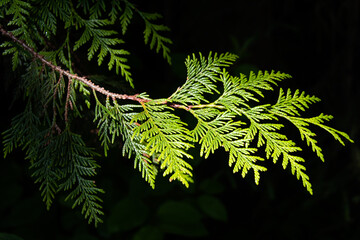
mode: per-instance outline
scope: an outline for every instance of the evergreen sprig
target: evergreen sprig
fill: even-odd
[[[83,45],[91,40],[91,44],[88,50],[88,60],[92,59],[99,50],[97,57],[98,65],[102,64],[106,56],[109,55],[110,59],[108,62],[108,67],[110,71],[115,65],[116,73],[119,74],[119,68],[121,71],[121,75],[125,77],[125,80],[129,82],[133,87],[131,75],[129,71],[130,67],[126,64],[127,60],[122,56],[130,54],[125,50],[121,49],[117,49],[112,46],[116,46],[125,42],[119,38],[113,37],[119,34],[116,31],[103,29],[111,23],[106,20],[91,19],[87,20],[78,17],[77,21],[80,26],[86,28],[81,36],[75,43],[74,47],[74,51],[81,47]]]
[[[101,189],[96,187],[95,181],[87,178],[96,176],[96,170],[99,166],[93,158],[96,154],[89,148],[85,144],[79,135],[72,133],[68,128],[62,133],[54,138],[55,147],[52,152],[56,155],[56,159],[58,166],[60,166],[59,173],[61,181],[58,188],[58,191],[71,191],[65,199],[65,200],[74,199],[73,208],[79,205],[82,205],[82,213],[89,223],[94,222],[95,226],[102,221],[100,216],[104,214],[102,210],[102,206],[100,204],[102,201],[98,194],[105,192]]]
[[[130,53],[126,50],[118,47],[126,42],[117,36],[119,36],[116,26],[119,23],[121,27],[121,31],[124,36],[127,31],[128,27],[133,17],[135,11],[145,24],[144,36],[145,44],[149,44],[150,49],[156,49],[156,53],[162,50],[164,58],[170,63],[171,62],[169,46],[172,42],[169,38],[164,36],[163,32],[169,31],[169,28],[161,24],[153,23],[162,16],[157,13],[147,13],[142,11],[129,1],[125,0],[117,1],[89,1],[87,0],[79,1],[75,7],[72,2],[59,0],[49,1],[40,0],[28,1],[17,0],[11,1],[0,1],[0,6],[4,16],[0,15],[0,19],[4,19],[5,15],[11,17],[11,20],[3,24],[16,29],[9,31],[19,39],[24,41],[28,46],[39,52],[56,65],[58,61],[70,69],[73,61],[71,58],[73,52],[83,46],[87,46],[88,61],[96,57],[99,66],[106,60],[109,70],[115,69],[116,74],[121,74],[130,85],[134,87],[129,65],[128,65],[126,56]],[[0,45],[7,50],[3,52],[13,56],[13,68],[15,69],[19,64],[21,51],[10,42],[5,42]],[[53,49],[53,45],[52,40],[59,34],[64,34],[59,31],[59,26],[64,26],[65,38],[63,42],[57,49]],[[83,32],[78,39],[70,38],[80,31]],[[42,48],[38,50],[39,44]]]
[[[170,112],[171,108],[163,104],[160,104],[156,101],[150,101],[146,103],[142,103],[143,111],[133,116],[132,121],[137,123],[138,125],[134,130],[133,137],[140,136],[140,143],[144,143],[146,145],[145,150],[147,150],[149,156],[156,156],[156,161],[160,162],[160,168],[165,169],[163,175],[165,176],[171,174],[170,181],[174,180],[178,180],[188,187],[191,180],[192,173],[191,172],[192,168],[190,164],[185,161],[184,158],[192,158],[192,156],[186,152],[192,146],[189,142],[191,139],[189,130],[185,127],[185,123],[182,122],[180,118]]]
[[[233,54],[229,53],[221,54],[219,55],[215,53],[215,55],[209,54],[208,58],[204,57],[200,52],[199,58],[197,58],[194,53],[191,58],[190,55],[186,60],[185,64],[187,69],[187,80],[184,85],[178,88],[175,93],[170,96],[169,99],[175,102],[180,102],[182,103],[195,105],[203,102],[207,102],[204,94],[209,94],[218,93],[216,83],[219,79],[218,78],[218,74],[221,70],[222,67],[226,67],[233,63],[236,60],[237,56]]]
[[[143,20],[145,24],[144,36],[144,40],[145,44],[149,44],[150,49],[155,49],[157,53],[162,49],[163,56],[169,64],[171,63],[170,50],[168,45],[172,43],[171,39],[162,35],[161,33],[171,31],[168,27],[162,24],[157,24],[153,22],[160,19],[161,19],[162,15],[158,13],[152,13],[144,12],[138,9],[134,4],[127,0],[122,0],[126,6],[122,10],[120,4],[115,4],[118,8],[123,11],[122,15],[120,17],[121,26],[122,30],[122,34],[125,34],[127,30],[131,20],[133,17],[133,13],[136,12]]]
[[[130,105],[128,104],[120,105],[114,100],[112,105],[109,99],[107,99],[104,106],[99,99],[94,91],[95,100],[96,98],[95,117],[94,122],[98,123],[97,125],[99,133],[99,139],[104,149],[105,156],[107,156],[107,152],[109,149],[109,145],[114,144],[116,138],[121,136],[123,142],[124,142],[122,154],[130,158],[135,154],[134,167],[139,169],[142,173],[142,177],[149,183],[152,188],[155,188],[155,178],[158,172],[149,155],[145,148],[145,145],[141,143],[139,136],[134,136],[134,130],[136,125],[130,122],[136,113],[133,109],[138,109],[140,105]]]
[[[137,13],[145,23],[144,40],[150,47],[162,52],[165,59],[170,62],[169,45],[172,40],[162,35],[169,28],[153,22],[160,18],[159,14],[142,12],[128,0],[96,1],[80,0],[75,7],[72,1],[55,0],[13,1],[0,1],[0,32],[11,41],[2,41],[3,54],[12,55],[13,69],[20,66],[24,73],[19,80],[19,88],[25,97],[26,104],[23,112],[13,118],[10,128],[3,132],[3,151],[5,157],[19,146],[25,151],[35,182],[39,184],[42,197],[48,210],[58,192],[67,192],[66,200],[73,200],[73,207],[80,205],[85,218],[96,225],[101,222],[102,209],[99,194],[104,192],[95,183],[98,154],[89,148],[78,133],[73,132],[74,124],[80,119],[84,120],[93,117],[100,143],[106,157],[112,145],[121,144],[123,156],[134,159],[134,167],[140,171],[143,178],[154,188],[157,173],[168,176],[170,181],[177,180],[187,187],[193,181],[190,148],[198,149],[201,157],[207,158],[219,149],[223,149],[228,155],[228,163],[235,173],[240,171],[243,178],[253,170],[255,183],[259,184],[261,173],[268,170],[261,164],[269,158],[275,164],[281,160],[284,169],[290,166],[291,173],[301,180],[305,188],[312,194],[312,188],[305,166],[305,159],[298,155],[302,150],[292,136],[285,134],[286,120],[297,128],[303,140],[323,162],[324,155],[316,139],[316,135],[309,127],[315,125],[330,133],[335,139],[344,145],[346,140],[353,142],[348,135],[325,124],[333,116],[324,114],[313,117],[302,117],[307,110],[320,99],[297,90],[280,90],[276,103],[267,101],[266,93],[274,91],[278,84],[292,76],[279,72],[251,72],[248,77],[243,74],[234,77],[227,70],[238,57],[232,53],[201,55],[193,54],[186,59],[187,76],[183,85],[167,98],[153,99],[145,93],[130,95],[116,93],[97,85],[85,77],[76,75],[76,54],[79,47],[87,47],[88,60],[95,58],[99,64],[107,63],[109,71],[114,68],[133,86],[131,75],[125,57],[129,52],[118,47],[124,42],[115,26],[118,22],[123,35],[127,32],[130,24]],[[178,114],[180,110],[186,111],[193,116],[195,126],[191,128]],[[64,27],[61,32],[67,33],[59,39],[60,26]],[[11,31],[5,30],[5,24]]]

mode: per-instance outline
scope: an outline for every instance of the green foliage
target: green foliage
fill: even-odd
[[[4,137],[4,157],[13,150],[13,148],[18,146],[23,148],[26,152],[26,157],[30,162],[30,167],[33,171],[32,177],[35,177],[35,182],[40,184],[41,195],[48,209],[49,209],[57,192],[62,191],[71,191],[66,199],[74,199],[73,207],[78,205],[82,205],[82,213],[89,219],[89,223],[94,221],[96,226],[101,220],[98,216],[103,214],[100,204],[101,200],[97,194],[104,192],[95,186],[95,181],[87,179],[87,177],[95,177],[98,166],[93,158],[97,154],[87,147],[79,135],[73,133],[67,128],[61,134],[55,135],[51,134],[52,129],[47,129],[33,113],[30,105],[25,111],[14,118],[12,122],[12,127],[3,133]]]
[[[162,17],[157,13],[146,13],[136,8],[134,4],[126,0],[118,1],[79,1],[75,7],[71,1],[54,0],[54,1],[35,0],[30,2],[18,0],[15,1],[1,1],[0,6],[3,13],[12,19],[6,23],[1,23],[10,27],[16,27],[11,32],[33,49],[37,50],[38,43],[42,46],[38,51],[49,60],[56,64],[58,60],[67,67],[66,68],[71,69],[72,54],[83,46],[87,47],[88,60],[92,60],[96,56],[98,65],[102,64],[106,58],[110,58],[106,62],[110,71],[115,67],[115,72],[122,75],[130,84],[133,88],[133,81],[126,56],[130,54],[127,50],[118,47],[126,41],[119,38],[119,34],[116,28],[118,21],[121,26],[121,31],[124,36],[133,17],[133,12],[136,12],[145,24],[144,36],[145,44],[149,44],[151,49],[156,48],[157,53],[162,49],[164,58],[170,63],[170,51],[168,45],[172,43],[170,39],[162,35],[162,32],[170,31],[168,27],[153,23],[153,21]],[[13,68],[15,69],[19,63],[19,55],[22,52],[11,42],[5,42],[0,46],[7,49],[3,53],[13,55]],[[59,48],[55,49],[49,42],[60,35],[66,36]],[[78,32],[82,32],[79,38],[76,38]],[[59,26],[64,26],[64,29],[59,29]],[[1,20],[6,17],[0,15]]]
[[[115,100],[112,106],[107,98],[105,107],[98,99],[94,91],[95,100],[96,98],[95,117],[94,121],[99,123],[97,125],[99,133],[99,139],[104,149],[105,156],[107,156],[107,152],[110,144],[114,144],[115,138],[121,136],[124,142],[122,154],[130,159],[134,153],[135,157],[134,162],[134,167],[139,169],[142,173],[142,177],[149,183],[152,188],[155,188],[155,178],[157,174],[157,169],[148,155],[144,144],[141,143],[139,136],[134,136],[134,131],[135,125],[130,123],[134,115],[134,108],[140,108],[136,105],[119,105]]]
[[[87,179],[87,177],[92,177],[96,175],[96,168],[99,167],[93,157],[97,155],[92,150],[87,147],[79,135],[73,133],[66,128],[65,131],[59,135],[55,137],[54,142],[53,152],[56,156],[55,159],[58,163],[60,167],[60,178],[64,180],[59,185],[58,191],[64,190],[65,191],[71,191],[65,199],[74,199],[73,208],[78,205],[82,205],[82,212],[91,224],[93,220],[96,226],[98,222],[102,222],[99,215],[103,215],[99,202],[103,202],[98,196],[99,193],[105,193],[102,189],[97,188],[94,180]],[[35,171],[34,173],[35,177],[37,177]]]
[[[232,76],[227,70],[238,57],[231,53],[188,56],[184,64],[187,69],[186,81],[168,98],[152,99],[145,93],[130,95],[113,93],[76,74],[76,54],[86,46],[88,60],[97,59],[98,66],[106,62],[109,70],[113,69],[133,86],[131,74],[125,57],[129,52],[118,47],[123,43],[115,26],[119,24],[123,36],[136,12],[145,23],[144,39],[151,49],[162,50],[163,56],[170,64],[169,47],[171,40],[159,34],[170,29],[152,22],[160,18],[159,14],[142,12],[129,1],[79,1],[75,7],[71,1],[50,1],[34,0],[29,3],[21,1],[0,1],[1,13],[6,14],[0,16],[2,33],[14,41],[4,41],[1,46],[5,48],[3,53],[12,55],[13,68],[20,67],[24,72],[19,85],[26,102],[25,110],[13,119],[10,128],[3,133],[3,151],[5,157],[17,147],[21,147],[26,153],[35,183],[39,184],[42,197],[48,209],[59,192],[68,192],[66,200],[73,200],[73,207],[81,205],[83,214],[89,222],[100,223],[102,214],[100,194],[104,191],[97,187],[93,179],[99,166],[96,161],[98,154],[83,141],[81,135],[73,132],[78,123],[92,118],[105,156],[107,156],[112,145],[121,144],[123,157],[134,158],[134,165],[151,187],[155,189],[155,180],[158,172],[169,177],[169,181],[177,180],[187,187],[193,181],[190,148],[199,148],[200,156],[206,158],[221,148],[228,154],[228,163],[235,173],[240,171],[243,178],[253,170],[255,183],[259,184],[261,173],[268,169],[261,163],[270,158],[274,164],[281,160],[283,169],[290,165],[291,173],[301,180],[305,188],[312,194],[312,188],[305,167],[305,159],[298,155],[302,150],[292,137],[285,134],[286,120],[298,129],[302,140],[324,161],[322,150],[309,127],[315,125],[330,133],[341,145],[346,140],[353,142],[348,135],[324,124],[333,117],[323,114],[313,117],[302,117],[303,112],[321,99],[298,91],[280,89],[277,102],[267,101],[266,93],[274,90],[281,81],[288,79],[290,75],[275,71],[252,73],[247,77],[243,74]],[[205,213],[216,219],[226,220],[226,213],[219,202],[207,195],[199,198],[199,204]],[[176,207],[187,216],[193,214],[195,223],[200,215],[188,206],[172,202],[171,207]],[[186,111],[193,117],[195,127],[181,119],[180,110]],[[169,206],[163,206],[158,213],[160,218],[166,218]],[[179,231],[173,223],[163,227],[170,233]],[[219,210],[215,213],[207,211],[208,206],[214,206]],[[184,228],[191,228],[193,222],[184,222]],[[203,235],[203,226],[199,226],[197,234]],[[11,29],[12,35],[3,29],[3,25]],[[59,66],[70,70],[64,72]]]
[[[208,102],[205,98],[205,94],[209,94],[218,93],[216,83],[218,75],[221,71],[221,67],[227,67],[236,60],[237,56],[229,53],[219,55],[215,54],[214,56],[210,53],[207,59],[200,54],[199,59],[196,58],[194,53],[191,59],[190,55],[186,60],[185,64],[187,69],[187,80],[184,85],[177,89],[173,95],[168,98],[175,102],[181,102],[187,105],[189,104],[196,105],[200,104],[203,101]]]
[[[169,180],[178,180],[184,184],[187,188],[189,186],[188,182],[191,181],[191,172],[192,168],[190,164],[183,160],[184,157],[191,158],[193,157],[185,151],[193,146],[187,142],[193,140],[190,136],[190,131],[185,126],[185,125],[180,118],[170,112],[171,108],[163,104],[159,104],[158,101],[151,101],[142,104],[144,110],[132,117],[132,122],[137,122],[139,125],[134,130],[133,136],[141,136],[140,143],[145,142],[146,146],[145,149],[148,153],[149,156],[154,156],[156,157],[155,161],[160,162],[160,168],[165,170],[163,174],[164,176],[172,174]]]

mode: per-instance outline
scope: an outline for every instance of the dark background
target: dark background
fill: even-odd
[[[163,58],[144,46],[142,34],[143,26],[141,21],[131,23],[128,34],[124,37],[127,49],[132,53],[130,59],[137,92],[146,91],[153,98],[166,97],[185,81],[186,73],[184,62],[186,56],[193,53],[230,52],[239,55],[239,61],[230,69],[234,74],[241,72],[247,75],[250,70],[277,70],[291,74],[294,78],[285,83],[283,87],[298,88],[323,99],[314,108],[314,114],[322,112],[334,115],[335,119],[330,124],[336,128],[347,132],[356,143],[343,147],[324,131],[317,131],[320,145],[323,149],[326,162],[322,163],[309,149],[302,153],[306,160],[307,172],[313,185],[314,195],[309,195],[288,169],[284,171],[280,164],[268,164],[269,170],[262,175],[259,186],[254,185],[252,172],[244,179],[238,174],[233,174],[227,163],[226,155],[220,152],[205,160],[195,159],[193,163],[194,167],[195,182],[188,190],[158,175],[156,189],[152,190],[142,179],[138,171],[133,169],[132,161],[121,157],[121,151],[116,146],[107,158],[99,158],[98,162],[102,167],[96,181],[107,192],[103,195],[105,215],[103,224],[96,229],[84,221],[78,210],[71,210],[71,205],[63,201],[64,196],[60,194],[49,212],[46,210],[28,169],[28,164],[19,150],[0,162],[0,232],[16,235],[25,239],[228,239],[360,239],[360,177],[359,118],[359,17],[360,3],[356,0],[332,1],[328,0],[318,1],[273,0],[221,1],[165,1],[137,1],[141,10],[161,13],[164,17],[161,21],[172,29],[169,35],[174,43],[171,47],[172,65],[168,65]],[[10,107],[13,95],[9,59],[0,57],[1,73],[2,131],[9,127],[10,120],[18,110]]]

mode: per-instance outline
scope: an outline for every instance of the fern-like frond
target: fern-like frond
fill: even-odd
[[[108,99],[105,106],[96,98],[95,115],[94,122],[98,121],[97,128],[98,126],[99,135],[99,139],[101,142],[102,147],[103,145],[105,157],[106,155],[107,157],[107,152],[109,149],[109,144],[110,144],[114,143],[115,137],[119,136],[120,132],[119,131],[119,125],[117,122],[114,111],[113,112],[113,108],[110,104]]]
[[[192,112],[197,118],[198,122],[196,127],[191,131],[195,141],[201,143],[200,156],[205,155],[205,159],[212,153],[219,148],[222,147],[229,153],[229,164],[230,168],[235,162],[234,169],[234,173],[242,170],[242,177],[245,177],[249,170],[253,169],[256,184],[259,184],[260,175],[259,171],[266,171],[265,167],[257,165],[257,161],[262,161],[263,159],[253,154],[258,150],[255,148],[248,148],[247,145],[250,140],[245,138],[246,134],[246,131],[240,127],[245,123],[238,121],[233,121],[236,115],[228,111],[224,112],[217,111],[219,112],[213,119],[209,120],[209,116],[203,108],[198,110],[193,110]]]
[[[42,7],[50,11],[51,12],[62,21],[66,23],[65,26],[67,26],[67,27],[71,25],[72,17],[71,18],[72,12],[72,5],[70,1],[60,0],[46,1],[48,0],[35,0],[35,4],[41,9]]]
[[[291,78],[292,77],[288,74],[272,71],[270,73],[267,71],[264,72],[260,71],[256,74],[255,73],[251,71],[248,79],[244,74],[240,74],[240,75],[239,79],[235,80],[239,82],[239,87],[247,91],[253,92],[262,97],[264,97],[263,91],[271,91],[273,90],[273,86],[277,86],[278,82],[279,82],[285,79]]]
[[[241,79],[236,77],[230,76],[229,73],[228,74],[224,68],[220,78],[223,83],[224,87],[223,93],[221,95],[215,102],[215,104],[219,104],[223,106],[230,111],[233,112],[238,113],[236,114],[241,115],[241,113],[236,109],[240,106],[248,108],[251,106],[248,103],[250,100],[257,101],[259,100],[255,97],[253,93],[242,87],[240,87]]]
[[[312,149],[323,162],[324,158],[321,147],[319,146],[317,141],[315,138],[317,135],[308,128],[310,124],[318,126],[329,132],[335,139],[343,145],[345,145],[343,138],[351,142],[353,142],[349,136],[349,135],[343,132],[330,127],[323,124],[324,121],[328,121],[334,118],[330,115],[321,114],[318,116],[309,118],[305,118],[293,116],[290,116],[282,114],[281,116],[288,120],[297,127],[300,133],[301,139],[306,141],[307,145],[312,147]]]
[[[18,0],[14,0],[12,1],[8,1],[10,2],[10,6],[7,9],[6,13],[7,15],[11,15],[13,16],[12,20],[7,24],[9,25],[14,25],[19,27],[26,23],[27,19],[27,18],[29,15],[29,10],[31,7],[31,3],[30,3],[26,1]]]
[[[304,187],[312,194],[311,182],[309,182],[309,178],[305,172],[306,168],[301,163],[306,161],[301,157],[294,155],[294,153],[298,152],[303,150],[296,145],[294,141],[290,140],[284,135],[277,131],[284,126],[280,124],[259,123],[255,118],[255,120],[250,117],[245,113],[246,116],[249,117],[251,123],[250,128],[253,131],[252,134],[257,133],[258,135],[258,148],[265,144],[265,152],[267,158],[272,158],[275,164],[282,156],[282,165],[285,170],[289,163],[290,163],[292,174],[297,176],[297,178],[302,180]]]
[[[3,133],[3,147],[4,157],[5,157],[17,147],[21,147],[26,153],[26,158],[30,161],[31,165],[30,167],[33,171],[32,175],[35,179],[35,183],[39,183],[42,198],[46,205],[47,209],[49,209],[57,191],[60,171],[55,164],[53,148],[50,142],[44,136],[48,130],[41,130],[41,123],[38,116],[35,115],[31,104],[29,103],[22,114],[21,113],[12,119],[11,127]],[[44,146],[49,146],[48,148],[44,148]]]
[[[30,13],[32,6],[30,2],[26,1],[18,0],[12,1],[2,1],[3,6],[5,15],[9,16],[9,20],[7,25],[13,29],[11,33],[18,38],[23,41],[29,46],[36,49],[36,45],[34,39],[38,37],[37,34],[33,34],[34,29],[31,29],[27,24],[31,17]],[[12,55],[12,61],[13,71],[19,64],[20,66],[26,55],[21,47],[16,44],[12,42],[3,42],[0,47],[6,49],[3,51],[3,55]]]
[[[139,125],[134,129],[133,138],[139,136],[140,138],[140,143],[144,143],[147,147],[145,149],[149,151],[149,156],[155,156],[160,163],[160,168],[164,170],[163,175],[165,176],[171,174],[169,181],[178,180],[184,184],[187,188],[192,180],[191,165],[184,160],[184,158],[192,158],[192,156],[186,152],[192,145],[188,142],[192,140],[189,130],[184,127],[184,123],[180,119],[180,118],[170,112],[171,108],[159,104],[155,101],[150,101],[149,103],[142,103],[144,111],[141,112],[133,116],[132,123],[136,123]]]
[[[83,45],[91,40],[91,44],[88,50],[88,60],[91,60],[95,55],[98,51],[97,60],[100,66],[108,54],[110,58],[108,65],[109,70],[112,70],[115,66],[116,73],[119,74],[119,69],[122,76],[133,86],[131,74],[129,71],[130,67],[126,64],[127,60],[124,56],[129,54],[129,52],[123,49],[118,49],[114,47],[124,42],[120,39],[113,36],[117,35],[117,32],[113,30],[107,30],[103,28],[111,23],[107,20],[91,19],[87,20],[81,19],[79,16],[77,19],[79,26],[84,26],[84,31],[81,37],[76,41],[74,46],[74,50],[76,50]]]
[[[166,26],[161,24],[157,24],[153,22],[163,17],[157,13],[146,13],[139,10],[131,3],[125,0],[126,5],[125,12],[127,7],[128,9],[126,15],[122,15],[122,21],[123,33],[125,28],[125,32],[127,27],[127,19],[131,18],[132,14],[131,10],[136,11],[145,23],[144,38],[145,44],[149,44],[150,49],[156,49],[156,53],[162,50],[163,56],[168,62],[169,64],[171,63],[170,50],[168,45],[172,43],[171,39],[162,35],[162,33],[171,30]]]
[[[268,104],[259,105],[251,107],[249,101],[251,100],[257,102],[260,100],[255,95],[263,96],[262,90],[272,90],[272,85],[276,85],[276,82],[289,77],[285,74],[272,72],[258,73],[258,75],[251,73],[249,80],[243,75],[239,77],[232,77],[224,70],[220,78],[224,85],[224,92],[214,103],[217,105],[221,105],[238,117],[245,116],[250,122],[248,128],[244,128],[244,137],[247,141],[244,146],[248,148],[251,142],[257,139],[257,148],[265,147],[266,158],[272,158],[275,164],[281,157],[284,170],[290,162],[292,174],[302,179],[304,185],[311,194],[312,192],[311,185],[309,181],[309,177],[305,174],[305,167],[301,164],[305,160],[293,154],[302,150],[296,145],[294,141],[288,139],[286,135],[279,132],[285,126],[275,122],[280,121],[272,111],[284,112],[288,112],[294,114],[299,114],[295,109],[299,108],[303,110],[309,106],[307,105],[319,100],[315,97],[311,97],[297,91],[292,95],[290,89],[285,97],[281,89],[280,96],[277,104],[274,105]],[[257,80],[258,85],[254,84]]]
[[[171,63],[170,52],[170,50],[167,44],[172,44],[172,41],[167,37],[165,37],[158,32],[169,31],[171,30],[167,27],[168,26],[152,23],[151,21],[163,17],[159,14],[155,13],[140,13],[143,18],[145,22],[144,38],[145,44],[149,43],[150,47],[150,49],[156,49],[156,52],[159,52],[161,49],[163,53],[163,57],[167,60],[169,64]],[[150,41],[150,37],[151,35],[151,39]]]
[[[117,0],[111,0],[110,7],[111,5],[109,12],[108,10],[108,15],[110,19],[111,23],[115,23],[116,19],[117,20],[119,12],[120,11],[122,10],[120,4],[121,2]]]
[[[12,68],[13,72],[20,64],[21,66],[21,57],[23,56],[22,51],[22,49],[17,45],[12,42],[5,42],[0,45],[1,48],[4,48],[2,55],[11,55]]]
[[[314,96],[307,95],[306,96],[304,92],[300,93],[297,89],[293,95],[290,90],[287,90],[286,96],[281,88],[280,90],[278,100],[276,104],[271,107],[270,112],[277,116],[284,117],[292,123],[297,127],[300,133],[302,141],[306,139],[307,145],[312,147],[312,149],[323,162],[324,158],[321,148],[317,145],[317,141],[314,137],[317,135],[308,129],[309,123],[303,120],[305,119],[297,116],[300,116],[299,110],[304,111],[308,108],[310,104],[320,101],[320,99]]]
[[[134,130],[136,126],[133,122],[132,124],[131,121],[136,114],[132,112],[128,112],[123,114],[123,131],[122,129],[124,143],[123,150],[123,156],[127,155],[130,158],[133,154],[135,155],[134,164],[134,168],[138,168],[141,173],[143,178],[149,183],[152,188],[155,188],[155,179],[157,175],[158,171],[157,167],[154,163],[153,158],[151,160],[149,151],[146,147],[144,143],[141,143],[141,135],[134,136]]]
[[[29,155],[28,156],[32,163],[29,169],[33,169],[32,177],[35,178],[35,183],[40,183],[39,189],[48,210],[50,209],[53,200],[58,189],[58,182],[61,177],[61,172],[57,166],[57,152],[54,151],[56,143],[47,139],[34,143],[32,143],[32,147],[28,151]],[[45,145],[47,146],[43,151],[42,147]]]
[[[330,120],[334,117],[331,115],[320,114],[319,116],[305,119],[303,120],[309,123],[313,124],[320,127],[330,133],[334,138],[336,140],[342,144],[343,145],[345,145],[343,139],[349,140],[348,141],[353,143],[354,142],[350,137],[349,135],[344,132],[340,131],[336,129],[325,125],[324,122]]]
[[[300,93],[297,89],[293,95],[289,89],[285,97],[283,90],[280,89],[279,97],[277,103],[271,107],[270,112],[275,115],[284,118],[288,120],[297,127],[300,133],[302,140],[306,140],[307,145],[312,147],[312,149],[323,162],[324,158],[321,148],[317,145],[317,141],[314,137],[317,135],[308,128],[309,124],[313,124],[322,128],[327,131],[338,141],[344,146],[343,137],[351,142],[352,142],[349,136],[345,133],[325,125],[323,123],[332,119],[333,118],[331,115],[327,115],[321,114],[316,117],[306,118],[300,117],[299,110],[304,111],[309,108],[309,104],[315,103],[320,101],[320,99],[314,96],[307,95],[306,96],[304,92]]]
[[[31,163],[30,169],[33,169],[32,177],[35,178],[35,182],[40,184],[39,190],[41,191],[41,195],[46,206],[49,210],[58,188],[58,181],[60,178],[60,172],[56,165],[56,156],[57,152],[54,152],[54,145],[48,138],[44,138],[44,136],[48,130],[42,131],[40,128],[39,118],[33,113],[31,105],[28,105],[25,111],[12,119],[12,126],[3,133],[4,158],[15,148],[20,147],[26,151],[26,157]]]
[[[205,94],[210,94],[218,92],[215,82],[219,81],[219,75],[222,67],[226,67],[233,63],[236,60],[237,56],[233,54],[229,53],[223,54],[213,54],[210,52],[207,58],[200,53],[198,59],[194,53],[192,57],[188,56],[185,63],[187,70],[187,79],[183,86],[177,89],[173,95],[168,98],[175,102],[179,102],[187,104],[192,104],[194,105],[199,104],[202,102],[207,102]]]
[[[144,144],[140,143],[140,136],[136,136],[132,137],[133,133],[134,125],[129,122],[125,122],[124,136],[125,140],[123,148],[123,156],[127,155],[130,158],[133,154],[135,155],[134,164],[134,168],[138,168],[142,175],[142,176],[149,184],[154,190],[155,187],[155,179],[157,175],[158,170],[152,158],[150,158],[149,152]],[[155,161],[159,161],[156,158]]]
[[[74,199],[73,208],[79,205],[82,205],[82,214],[87,218],[89,223],[94,222],[95,226],[102,221],[100,216],[103,215],[102,208],[100,204],[102,201],[97,194],[105,192],[101,189],[97,188],[94,180],[87,179],[88,177],[92,177],[96,175],[96,169],[98,166],[93,158],[96,154],[91,149],[87,148],[80,136],[73,133],[68,129],[67,129],[53,140],[55,145],[54,151],[57,155],[57,163],[61,168],[61,179],[65,180],[59,184],[59,191],[63,190],[66,191],[71,191],[68,195],[65,200]]]
[[[43,34],[47,39],[51,39],[51,34],[56,36],[57,26],[57,21],[56,8],[56,4],[54,7],[54,5],[58,1],[51,1],[37,0],[33,2],[38,6],[34,9],[34,14],[35,14],[40,17],[39,18],[38,22],[39,27]]]
[[[38,135],[39,130],[37,126],[40,124],[38,116],[33,113],[31,103],[25,109],[25,111],[14,117],[11,122],[11,127],[2,133],[3,137],[3,142],[2,140],[3,146],[4,158],[16,148],[21,146],[24,150],[31,145],[32,139],[36,139],[37,133]]]
[[[106,1],[102,0],[96,0],[92,6],[91,6],[89,11],[90,13],[90,19],[98,19],[102,17],[102,13],[106,11]]]
[[[32,7],[31,3],[28,1],[18,0],[14,0],[10,2],[10,6],[7,8],[6,15],[10,15],[12,18],[7,24],[8,26],[12,26],[16,28],[10,32],[17,37],[23,41],[29,46],[32,48],[36,49],[36,45],[34,41],[34,39],[38,37],[33,33],[34,29],[31,28],[31,26],[27,26],[27,24],[30,19],[30,11]]]
[[[145,145],[140,143],[139,136],[133,137],[133,131],[136,125],[131,123],[130,122],[134,114],[134,108],[139,108],[139,105],[120,105],[115,101],[113,106],[108,99],[105,106],[98,100],[95,93],[96,102],[95,113],[95,117],[94,121],[98,123],[99,138],[104,149],[105,156],[107,156],[107,152],[109,149],[109,145],[114,143],[116,137],[122,136],[122,140],[124,141],[123,150],[123,156],[126,156],[130,158],[135,154],[134,164],[134,168],[138,168],[141,173],[143,178],[149,183],[152,188],[155,188],[155,180],[157,173],[157,169],[150,159],[149,152],[145,149]]]
[[[133,5],[132,5],[127,1],[125,1],[125,6],[122,15],[120,16],[120,20],[122,31],[123,36],[126,32],[129,24],[133,16]]]
[[[283,89],[280,88],[280,90],[278,100],[276,104],[272,106],[271,111],[273,113],[276,115],[280,116],[285,115],[294,116],[298,116],[300,115],[298,110],[305,111],[305,109],[309,108],[309,104],[312,104],[320,101],[320,99],[314,96],[306,95],[305,92],[301,92],[297,89],[293,94],[289,88],[287,91],[285,96]]]

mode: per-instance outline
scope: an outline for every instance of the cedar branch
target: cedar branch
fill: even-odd
[[[120,94],[112,92],[99,86],[95,84],[90,80],[84,77],[78,76],[77,74],[73,74],[68,71],[65,70],[60,67],[55,65],[49,61],[45,59],[42,55],[38,54],[34,49],[29,46],[23,41],[14,36],[13,34],[7,31],[0,25],[0,31],[3,35],[8,37],[10,38],[15,42],[22,46],[26,51],[30,52],[33,56],[39,60],[45,65],[46,65],[56,71],[61,75],[67,76],[69,80],[70,79],[77,80],[83,83],[92,89],[104,95],[113,99],[131,100],[139,102],[145,102],[150,101],[137,97],[137,94],[133,95]]]
[[[100,93],[104,95],[108,98],[124,100],[130,100],[135,101],[141,103],[149,102],[151,100],[137,97],[139,94],[130,95],[124,94],[120,94],[112,92],[100,86],[95,84],[90,80],[84,77],[73,74],[68,71],[63,69],[60,67],[55,65],[46,59],[23,41],[19,39],[10,32],[6,31],[0,24],[0,31],[3,35],[8,37],[23,47],[27,51],[32,54],[35,58],[41,61],[41,62],[60,74],[60,76],[66,76],[72,80],[77,80],[83,83],[89,87],[93,90]],[[184,109],[182,110],[190,111],[194,107],[198,107],[191,105],[187,106],[166,101],[159,104],[165,104],[173,108]],[[67,115],[67,112],[64,113]]]

